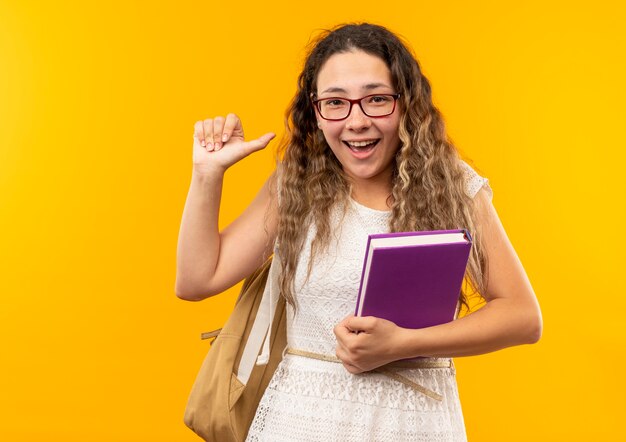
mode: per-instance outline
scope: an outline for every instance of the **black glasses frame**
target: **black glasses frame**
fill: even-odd
[[[371,118],[380,118],[388,116],[392,114],[395,110],[397,101],[402,94],[398,93],[396,94],[372,94],[362,97],[358,99],[350,99],[343,97],[327,97],[319,99],[312,99],[312,104],[316,107],[321,118],[328,121],[340,121],[348,118],[350,115],[354,104],[358,104],[362,112],[367,116]],[[364,109],[362,104],[362,100],[375,96],[382,96],[391,97],[394,99],[393,106],[392,110],[388,114],[382,115],[369,115]],[[349,102],[350,106],[347,114],[345,117],[336,119],[332,118],[327,118],[322,115],[321,107],[319,102],[326,100],[330,100],[332,99],[337,99]]]

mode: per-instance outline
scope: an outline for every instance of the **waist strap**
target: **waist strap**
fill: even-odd
[[[444,396],[423,386],[392,370],[392,368],[449,368],[453,367],[452,359],[428,359],[422,359],[415,360],[397,361],[377,368],[371,371],[382,374],[405,385],[410,387],[426,396],[438,401],[442,401]],[[322,354],[291,348],[287,348],[284,353],[329,362],[341,363],[342,361],[335,356]]]

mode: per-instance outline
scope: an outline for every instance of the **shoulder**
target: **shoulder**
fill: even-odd
[[[463,174],[466,194],[472,198],[476,196],[481,189],[484,189],[490,200],[493,198],[493,192],[489,184],[489,179],[478,174],[468,163],[463,160],[459,160]]]

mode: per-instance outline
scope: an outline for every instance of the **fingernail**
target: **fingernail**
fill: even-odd
[[[223,134],[222,141],[225,142],[228,140],[228,134]]]
[[[207,147],[212,150],[213,148],[213,143],[209,142],[208,141]]]
[[[218,150],[219,150],[221,146],[220,142],[216,142],[215,145],[215,149]]]
[[[206,143],[205,140],[201,140],[201,145],[204,147],[206,147]]]

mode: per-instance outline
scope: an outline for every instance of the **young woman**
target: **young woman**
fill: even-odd
[[[247,438],[252,441],[466,441],[463,417],[451,358],[485,353],[515,345],[534,343],[541,337],[542,317],[533,289],[494,209],[488,182],[462,161],[446,135],[441,115],[432,102],[430,86],[407,47],[392,33],[379,25],[343,25],[321,35],[312,47],[298,81],[298,90],[289,110],[290,118],[278,168],[243,214],[224,230],[218,231],[218,215],[224,170],[253,152],[264,148],[275,135],[270,133],[246,142],[241,121],[235,114],[198,121],[195,125],[192,180],[183,216],[178,247],[176,294],[186,300],[199,300],[220,293],[249,275],[271,255],[276,240],[282,264],[279,286],[288,303],[288,349],[262,399]],[[452,229],[468,228],[474,240],[466,277],[487,302],[483,308],[450,323],[418,330],[404,329],[385,319],[353,316],[368,233]],[[418,389],[372,370],[390,362],[419,356],[428,357],[427,364],[397,370]],[[465,305],[468,293],[462,293],[459,300]]]

